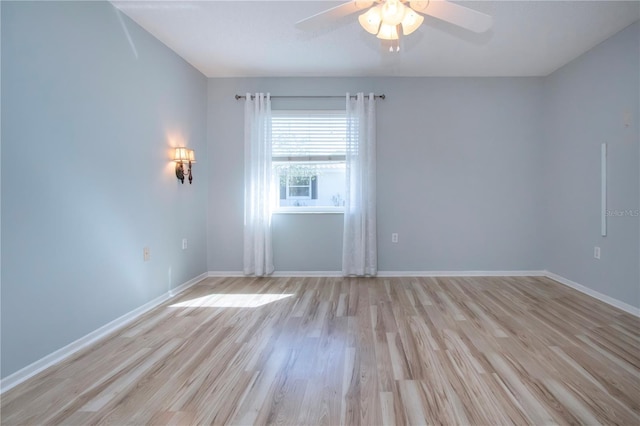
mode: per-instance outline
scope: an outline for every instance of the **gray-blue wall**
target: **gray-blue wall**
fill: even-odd
[[[2,89],[2,271],[1,308],[2,378],[10,374],[206,271],[206,150],[207,81],[204,76],[106,2],[2,2]],[[184,143],[197,151],[194,185],[182,185],[176,180],[170,158],[170,146]],[[151,262],[142,262],[144,246],[151,248]],[[189,249],[181,250],[181,238],[188,238]]]
[[[639,111],[640,89],[640,23],[635,23],[578,58],[545,79],[544,150],[545,198],[545,241],[543,246],[544,264],[550,271],[633,306],[640,307],[640,220],[638,216],[640,187]],[[601,202],[600,181],[600,151],[602,143],[608,143],[608,209],[620,212],[621,216],[613,215],[608,218],[608,232],[606,238],[600,235]],[[601,260],[593,258],[594,246],[601,246]],[[629,115],[629,127],[625,126],[625,114]]]
[[[322,95],[361,91],[387,94],[387,98],[377,103],[378,262],[380,271],[539,270],[544,268],[541,257],[542,143],[541,138],[542,78],[246,78],[246,79],[209,79],[209,153],[210,175],[209,189],[208,266],[211,271],[238,271],[242,269],[243,186],[243,101],[236,101],[233,95],[266,90],[275,95]],[[274,216],[274,262],[277,271],[340,271],[341,265],[342,215],[278,214]],[[276,100],[272,108],[344,108],[344,100]],[[391,243],[392,232],[399,233],[399,243]]]

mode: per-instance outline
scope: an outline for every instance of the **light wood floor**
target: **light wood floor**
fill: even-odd
[[[383,279],[301,278],[210,278],[93,347],[23,383],[1,397],[2,424],[210,424],[406,424],[609,424],[640,425],[640,320],[545,278],[473,278],[401,278]]]

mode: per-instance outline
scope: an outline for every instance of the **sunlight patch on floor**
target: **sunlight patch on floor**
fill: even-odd
[[[252,308],[259,307],[277,301],[293,296],[293,294],[213,294],[177,303],[169,306],[170,308],[180,307],[218,307],[241,308]]]

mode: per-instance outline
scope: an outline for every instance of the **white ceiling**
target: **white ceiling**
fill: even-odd
[[[453,1],[459,4],[491,15],[494,19],[493,29],[483,34],[475,34],[428,16],[419,30],[404,38],[401,53],[393,54],[383,52],[376,37],[365,32],[358,24],[356,14],[340,19],[332,27],[313,33],[302,32],[293,26],[297,21],[342,3],[333,1],[113,1],[114,5],[208,77],[275,76],[545,76],[640,18],[640,1]]]

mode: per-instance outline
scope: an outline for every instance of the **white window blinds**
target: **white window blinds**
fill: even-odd
[[[346,144],[346,116],[345,111],[273,111],[272,120],[272,155],[273,161],[344,161]]]

